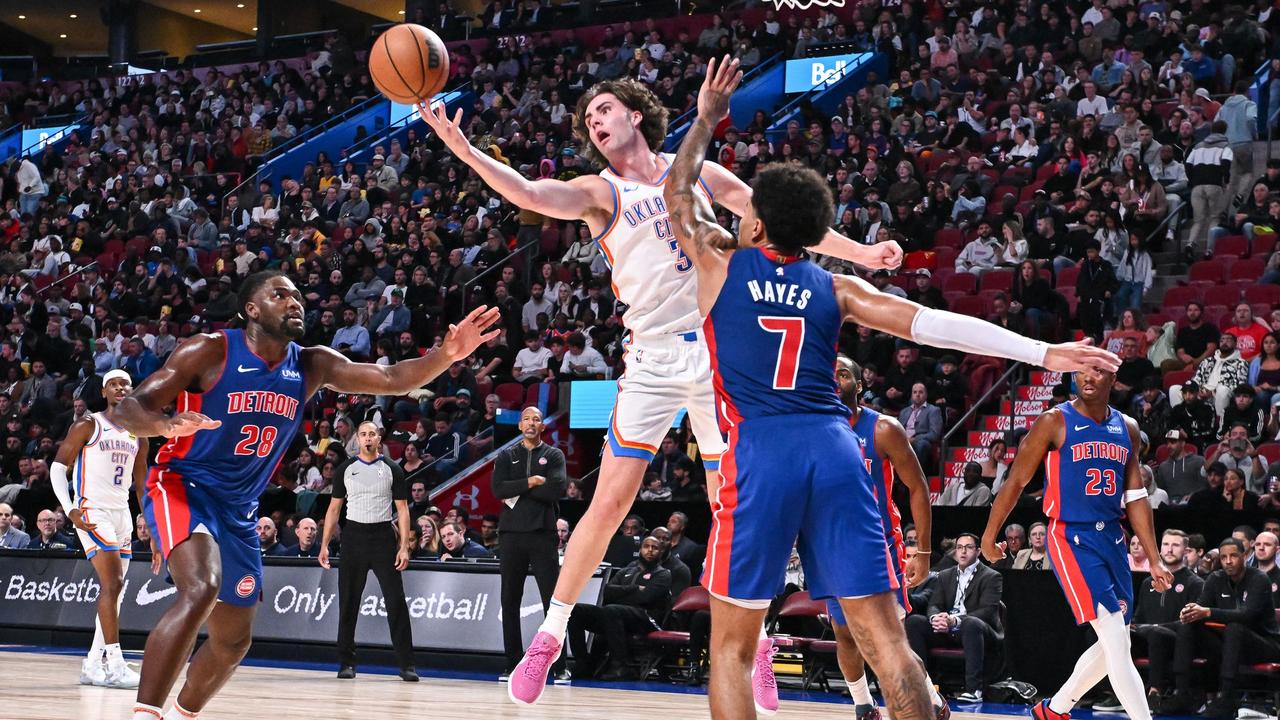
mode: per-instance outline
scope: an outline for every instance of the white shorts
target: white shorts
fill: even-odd
[[[99,551],[119,552],[121,559],[130,559],[134,526],[133,519],[128,509],[99,509],[90,507],[85,509],[83,516],[85,521],[96,526],[92,532],[87,533],[77,527],[76,531],[87,558],[93,558]]]
[[[663,439],[670,431],[680,408],[686,408],[704,465],[709,470],[718,470],[720,457],[726,446],[718,424],[709,352],[700,330],[685,333],[633,339],[627,342],[624,358],[626,370],[619,382],[619,389],[607,435],[607,441],[615,456],[639,458],[649,461],[654,458]]]

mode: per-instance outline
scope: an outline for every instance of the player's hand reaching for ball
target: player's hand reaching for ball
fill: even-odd
[[[183,412],[175,415],[170,419],[168,428],[162,433],[164,437],[172,438],[189,436],[201,430],[210,429],[215,429],[221,426],[221,421],[211,419],[205,415],[193,412]]]
[[[457,110],[452,120],[448,116],[448,109],[444,102],[437,102],[433,108],[430,100],[418,102],[415,106],[420,117],[437,135],[456,156],[463,157],[472,148],[462,129],[463,112],[461,108]]]
[[[498,308],[489,308],[483,305],[473,310],[457,324],[451,326],[444,340],[441,348],[451,359],[460,360],[471,354],[477,347],[498,335],[501,330],[495,326],[501,315]]]
[[[1110,372],[1118,371],[1120,360],[1114,353],[1093,345],[1092,339],[1087,338],[1082,341],[1055,344],[1048,347],[1044,361],[1044,367],[1052,371],[1063,372],[1085,371],[1097,368]]]
[[[697,105],[699,119],[714,127],[729,114],[729,102],[731,94],[737,87],[742,77],[739,60],[735,58],[731,59],[726,53],[718,62],[714,57],[709,60],[704,82],[698,94]]]
[[[987,537],[983,536],[981,543],[981,551],[984,558],[989,562],[994,564],[1006,558],[1005,546],[1003,542],[998,542],[992,537]]]
[[[1164,563],[1158,560],[1154,563],[1152,563],[1149,571],[1152,579],[1153,589],[1158,592],[1163,592],[1167,590],[1172,586],[1173,580],[1173,576]]]

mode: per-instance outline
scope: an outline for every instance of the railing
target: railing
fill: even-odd
[[[86,113],[81,115],[69,114],[44,116],[38,119],[39,127],[59,128],[57,132],[42,138],[32,145],[23,147],[19,157],[28,157],[40,149],[63,142],[73,133],[79,132],[90,118],[90,114]]]
[[[750,82],[757,75],[773,66],[782,56],[783,52],[777,52],[746,72],[738,87],[743,87]],[[683,113],[669,123],[669,127],[673,128],[669,134],[674,135],[680,132],[684,127],[692,122],[697,113],[696,103],[693,108]]]
[[[468,449],[465,445],[472,440],[492,436],[495,431],[494,426],[490,426],[476,435],[463,442],[463,446],[458,450],[455,458],[453,455],[437,458],[431,462],[406,475],[406,480],[410,485],[422,473],[429,473],[438,463],[448,460],[461,463],[465,458],[465,455]],[[466,469],[458,467],[455,471],[455,475]],[[445,478],[440,484],[442,485],[452,479],[452,475],[450,478]]]
[[[518,247],[507,255],[503,260],[488,268],[467,282],[469,286],[473,286],[483,279],[506,265],[511,261],[522,254],[531,247],[540,245],[540,239],[536,239]],[[467,312],[467,305],[468,295],[467,288],[460,288],[462,299],[462,305],[461,309],[464,316]]]
[[[495,444],[492,450],[476,460],[466,467],[461,469],[450,478],[439,485],[429,490],[429,497],[433,503],[438,497],[469,477],[479,468],[493,461],[501,451],[522,441],[522,436],[517,433],[515,437],[500,445]],[[545,421],[545,425],[552,425],[568,411],[558,411],[547,417]]]
[[[238,194],[243,187],[250,183],[256,183],[264,168],[273,160],[330,128],[342,123],[349,117],[368,109],[378,103],[385,101],[380,95],[376,95],[339,113],[321,123],[296,134],[285,142],[274,146],[263,156],[257,170],[245,178],[221,198],[221,203],[225,206],[227,198],[234,194]]]
[[[45,286],[34,290],[37,296],[43,295],[48,289],[56,285],[59,285],[70,278],[80,274],[91,268],[95,268],[98,264],[97,259],[86,264],[56,279]]]
[[[380,130],[370,133],[363,138],[355,141],[343,151],[342,156],[348,159],[354,158],[358,154],[364,152],[381,143],[385,142],[414,123],[419,121],[416,110],[401,118],[392,117],[389,113],[387,125]],[[468,79],[453,87],[445,90],[433,97],[432,103],[438,98],[459,99],[472,88],[472,81]],[[394,102],[391,106],[393,113],[397,106]]]
[[[1016,385],[1011,378],[1025,366],[1022,362],[1015,362],[987,389],[979,399],[972,404],[966,412],[943,436],[940,442],[940,458],[942,471],[940,474],[945,481],[947,463],[951,437],[958,431],[966,431],[967,424],[979,410],[989,402],[997,391],[1007,383],[1011,401],[1010,416],[1010,429],[1014,428],[1014,392]]]

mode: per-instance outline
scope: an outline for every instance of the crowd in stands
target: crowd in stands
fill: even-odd
[[[1280,466],[1262,452],[1278,435],[1280,255],[1273,254],[1280,215],[1280,161],[1255,176],[1254,139],[1268,133],[1270,74],[1257,104],[1247,96],[1251,71],[1275,47],[1278,16],[1267,9],[1161,1],[1118,7],[1096,0],[1088,7],[1041,4],[1034,14],[981,2],[963,12],[933,4],[828,8],[803,16],[767,10],[713,16],[700,30],[663,31],[655,19],[607,26],[597,44],[533,31],[481,51],[455,47],[451,72],[475,88],[465,127],[474,144],[529,176],[568,179],[593,170],[570,126],[574,101],[595,80],[631,77],[649,85],[673,117],[691,108],[709,56],[732,52],[748,66],[837,46],[882,53],[888,65],[828,113],[812,108],[776,132],[764,108],[718,134],[712,157],[748,181],[766,162],[802,162],[826,176],[837,201],[833,227],[864,243],[895,239],[910,253],[904,271],[871,276],[878,287],[928,305],[983,316],[1009,329],[1052,340],[1087,334],[1124,356],[1115,404],[1141,419],[1157,484],[1174,504],[1211,489],[1230,507],[1276,507]],[[100,404],[100,373],[123,366],[140,384],[186,336],[235,322],[237,284],[255,269],[280,268],[295,280],[307,300],[307,344],[327,344],[355,359],[388,363],[431,351],[448,324],[482,302],[502,308],[503,334],[418,393],[403,398],[320,395],[307,436],[276,479],[305,513],[354,444],[354,424],[369,416],[386,425],[391,453],[429,489],[492,447],[497,409],[524,401],[496,391],[619,375],[624,330],[607,263],[585,227],[521,210],[488,189],[420,125],[374,148],[367,164],[319,154],[300,174],[231,190],[272,148],[375,93],[348,40],[336,33],[302,62],[267,61],[235,71],[160,73],[132,83],[35,84],[0,95],[5,118],[24,119],[55,112],[90,113],[91,129],[63,148],[6,163],[0,259],[0,412],[7,427],[0,501],[48,481],[46,464],[67,424]],[[939,436],[975,398],[962,362],[850,325],[840,347],[863,366],[864,402],[901,417],[926,468],[937,468]],[[684,500],[705,497],[696,455],[677,434],[656,458],[639,497]],[[942,501],[989,502],[1017,438],[1013,436],[971,474],[989,493],[946,488]],[[485,23],[526,32],[535,4],[494,2]],[[1191,263],[1189,283],[1156,302],[1152,290],[1179,261]]]

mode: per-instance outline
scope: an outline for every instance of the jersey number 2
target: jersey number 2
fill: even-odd
[[[758,318],[758,325],[767,332],[781,334],[781,339],[776,364],[772,389],[779,390],[795,390],[799,366],[799,355],[804,342],[805,328],[805,318],[789,317],[764,316]]]
[[[1085,495],[1090,496],[1105,495],[1110,496],[1115,495],[1117,490],[1116,473],[1113,469],[1103,470],[1089,467],[1086,471],[1087,482],[1085,488]]]
[[[241,430],[245,437],[237,444],[233,453],[238,456],[252,456],[265,457],[271,453],[277,433],[276,427],[270,426],[262,427],[254,425],[244,425]]]

